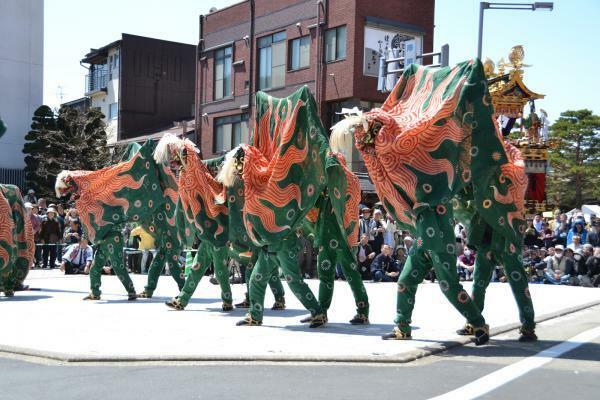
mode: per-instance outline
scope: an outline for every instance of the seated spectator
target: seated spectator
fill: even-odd
[[[582,248],[575,250],[574,259],[574,265],[576,277],[573,284],[588,287],[592,287],[591,281],[588,275],[588,269],[587,260],[593,256],[593,248],[590,244],[585,244]]]
[[[469,247],[465,247],[463,254],[458,257],[457,262],[457,270],[461,281],[468,280],[472,280],[472,275],[474,270],[475,258],[475,252],[471,249]]]
[[[65,275],[72,274],[88,274],[93,258],[93,249],[88,245],[88,241],[85,236],[81,236],[78,242],[67,247],[66,251],[62,258],[60,269]]]
[[[65,216],[65,226],[69,226],[71,221],[74,220],[79,220],[78,210],[72,207],[73,208],[70,208]]]
[[[384,243],[384,231],[385,233],[384,223],[382,217],[383,215],[381,210],[375,209],[373,213],[373,219],[370,223],[370,233],[372,238],[369,242],[373,251],[377,254],[381,253],[381,248]]]
[[[574,253],[577,250],[582,250],[583,246],[581,242],[581,240],[580,236],[576,235],[573,235],[572,237],[572,241],[567,247],[567,249],[571,249]]]
[[[357,259],[359,264],[359,271],[363,280],[367,280],[370,279],[370,269],[371,263],[375,255],[370,246],[367,234],[363,234],[360,241],[357,255]]]
[[[588,232],[585,228],[585,221],[582,217],[577,217],[573,223],[573,227],[569,230],[567,238],[567,246],[574,242],[573,241],[574,236],[579,236],[580,244],[583,244],[587,242],[587,236]]]
[[[564,247],[561,245],[556,245],[554,251],[555,254],[549,259],[544,275],[547,283],[556,284],[568,284],[569,280],[574,273],[574,267],[573,260],[565,255]]]
[[[394,256],[393,254],[393,259],[396,265],[396,267],[399,273],[401,273],[404,267],[404,265],[406,261],[406,256],[405,249],[401,246],[397,246],[396,249]]]
[[[543,231],[543,225],[544,223],[540,215],[538,214],[536,214],[532,222],[534,228],[540,235]]]
[[[375,257],[371,264],[371,275],[373,282],[388,282],[397,281],[399,273],[398,269],[396,268],[396,264],[391,256],[391,248],[387,245],[383,245],[380,254]]]
[[[143,251],[142,255],[141,266],[141,273],[145,273],[147,270],[147,265],[148,257],[151,252],[154,257],[156,253],[155,246],[155,240],[153,236],[149,233],[141,226],[141,225],[131,230],[130,236],[136,237],[136,236],[140,238],[139,249]]]
[[[524,234],[524,245],[528,247],[531,247],[538,244],[539,236],[538,232],[537,231],[533,225],[533,221],[529,219],[527,221],[527,227]]]
[[[586,264],[587,272],[590,282],[593,287],[597,287],[600,286],[600,247],[595,247],[592,256],[587,259]]]
[[[78,243],[83,233],[83,230],[78,219],[71,219],[69,226],[65,229],[64,233],[63,238],[64,243],[68,245],[71,244]]]
[[[561,222],[561,223],[556,230],[554,234],[555,236],[554,244],[556,245],[559,244],[565,246],[566,246],[567,238],[569,232],[568,225],[565,223]]]

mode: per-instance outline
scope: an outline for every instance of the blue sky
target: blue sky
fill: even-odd
[[[556,119],[561,111],[569,109],[589,108],[600,114],[600,80],[593,70],[600,64],[597,41],[600,37],[600,0],[559,0],[554,2],[554,11],[519,11],[487,10],[485,16],[483,48],[483,58],[488,57],[495,61],[506,56],[513,45],[520,44],[525,48],[525,63],[533,65],[525,71],[525,81],[530,90],[547,95],[545,99],[536,103],[538,108],[546,109],[551,119]],[[99,2],[84,0],[45,0],[44,102],[55,107],[62,101],[75,99],[83,96],[85,69],[78,63],[91,47],[99,47],[118,39],[121,32],[195,44],[198,37],[198,15],[207,13],[212,6],[219,8],[238,2],[230,0],[106,0]],[[450,63],[453,64],[476,56],[479,0],[436,0],[435,37],[435,49],[446,43],[450,45]]]

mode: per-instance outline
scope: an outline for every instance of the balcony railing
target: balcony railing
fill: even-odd
[[[89,74],[85,76],[85,81],[86,95],[90,94],[94,92],[102,90],[106,88],[109,80],[109,74],[108,70],[104,69],[96,69]]]

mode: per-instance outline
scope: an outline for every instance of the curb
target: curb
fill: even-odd
[[[223,355],[159,356],[155,355],[145,356],[117,356],[103,355],[99,356],[64,353],[2,345],[0,343],[0,358],[3,354],[40,358],[51,361],[56,361],[64,363],[127,363],[194,362],[291,362],[302,363],[317,362],[340,363],[362,363],[399,364],[406,363],[474,342],[472,337],[457,336],[455,340],[434,343],[424,347],[391,356],[321,356],[283,355],[276,355],[250,356],[241,354]],[[600,305],[600,300],[571,307],[552,313],[543,314],[535,319],[537,323],[543,322],[570,314],[589,308]],[[520,323],[512,323],[490,329],[490,337],[520,328]]]

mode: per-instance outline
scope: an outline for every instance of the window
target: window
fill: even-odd
[[[286,60],[285,43],[286,35],[284,31],[267,36],[258,39],[259,57],[259,89],[265,89],[285,86],[285,68]]]
[[[214,100],[216,100],[231,96],[231,80],[232,58],[232,47],[230,46],[215,51],[214,81]]]
[[[248,114],[239,114],[237,115],[224,117],[215,119],[214,124],[213,153],[223,153],[228,151],[243,143],[247,143],[249,139],[248,134]]]
[[[310,36],[304,36],[291,41],[290,56],[290,70],[296,70],[308,67],[310,58]]]
[[[111,120],[117,119],[118,115],[118,104],[116,101],[115,103],[111,103],[109,106],[108,119]]]
[[[109,56],[108,60],[109,78],[111,80],[120,78],[119,77],[119,51],[117,50],[113,55]]]
[[[346,57],[346,26],[342,26],[325,31],[325,62],[331,62],[342,59]]]

